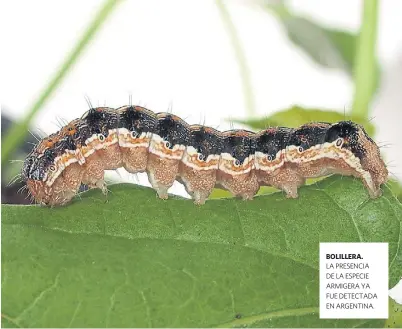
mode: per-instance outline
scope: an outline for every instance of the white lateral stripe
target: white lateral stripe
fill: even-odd
[[[216,155],[210,154],[205,161],[205,163],[208,163],[213,160],[218,160],[216,164],[216,165],[199,166],[196,164],[188,160],[193,156],[196,154],[197,158],[200,153],[192,146],[187,146],[182,158],[182,162],[187,166],[198,171],[218,170],[219,162],[220,155]]]
[[[271,172],[281,168],[286,163],[302,164],[323,159],[343,160],[352,169],[359,173],[371,190],[375,190],[374,184],[370,173],[362,168],[360,159],[354,155],[351,151],[337,147],[335,141],[331,143],[318,144],[301,153],[296,145],[290,145],[276,153],[275,159],[283,158],[280,162],[272,165],[264,165],[262,161],[266,159],[267,154],[260,152],[248,156],[238,168],[246,167],[253,161],[252,165],[243,170],[237,171],[229,169],[230,165],[235,166],[236,159],[229,153],[215,154],[210,154],[205,161],[206,166],[200,166],[190,161],[191,157],[199,154],[196,148],[191,145],[186,146],[179,144],[173,145],[170,151],[177,154],[173,155],[164,153],[165,143],[164,139],[159,135],[148,132],[141,133],[137,138],[146,140],[136,144],[131,142],[131,131],[125,128],[109,129],[109,136],[102,141],[99,140],[99,134],[94,134],[84,142],[87,146],[85,152],[81,147],[74,150],[65,150],[64,154],[55,158],[54,163],[57,171],[45,173],[43,180],[50,187],[64,170],[70,165],[77,162],[82,166],[86,161],[86,159],[100,149],[107,149],[108,147],[117,143],[122,147],[135,148],[143,147],[148,148],[148,152],[156,155],[164,159],[181,160],[185,165],[198,171],[217,170],[219,169],[227,174],[234,176],[248,173],[255,169]],[[303,152],[319,151],[313,157],[304,157]],[[73,155],[64,164],[62,161],[66,154]],[[208,162],[216,160],[218,164],[208,166]],[[43,153],[38,155],[38,159],[44,156]],[[106,139],[112,139],[107,142]]]

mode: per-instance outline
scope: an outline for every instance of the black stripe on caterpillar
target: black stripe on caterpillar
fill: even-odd
[[[155,113],[141,106],[124,106],[117,109],[102,107],[92,108],[79,119],[74,120],[55,133],[41,140],[27,157],[23,165],[22,176],[35,200],[41,204],[54,206],[68,203],[77,192],[81,183],[107,191],[104,179],[104,170],[111,170],[123,167],[130,173],[147,172],[150,183],[161,199],[168,198],[168,190],[176,180],[183,183],[196,204],[203,204],[215,186],[219,186],[244,199],[252,199],[261,186],[273,186],[284,191],[289,198],[297,198],[297,188],[304,184],[306,178],[324,176],[330,174],[352,175],[361,179],[373,199],[381,195],[380,185],[387,181],[388,171],[380,155],[379,148],[360,125],[350,121],[334,123],[317,122],[305,124],[298,128],[272,127],[256,133],[245,130],[233,130],[221,132],[212,128],[200,125],[190,125],[177,116],[167,113]]]

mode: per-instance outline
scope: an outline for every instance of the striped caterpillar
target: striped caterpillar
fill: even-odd
[[[190,125],[177,116],[167,113],[155,113],[141,106],[124,106],[117,109],[102,107],[92,108],[84,114],[82,118],[71,121],[59,131],[41,140],[26,158],[22,170],[22,176],[31,194],[38,203],[53,206],[66,204],[74,197],[82,184],[102,189],[103,193],[107,193],[103,170],[112,170],[123,167],[130,173],[147,172],[150,183],[160,198],[167,199],[169,189],[176,180],[182,182],[196,204],[204,204],[214,187],[219,186],[246,200],[252,199],[261,186],[273,186],[284,191],[289,198],[297,198],[298,187],[304,184],[306,178],[324,176],[330,174],[352,175],[361,179],[373,199],[381,195],[380,185],[386,182],[388,173],[377,146],[361,126],[350,121],[342,121],[334,124],[322,122],[308,123],[298,128],[272,127],[256,133],[245,130],[233,130],[221,132],[212,128],[200,125]]]

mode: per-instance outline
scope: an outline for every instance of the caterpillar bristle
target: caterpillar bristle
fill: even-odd
[[[22,176],[21,174],[17,174],[13,177],[12,177],[6,186],[9,187],[14,184],[20,182],[22,182]],[[14,160],[14,161],[10,161],[11,163],[18,162],[20,161]]]
[[[34,134],[29,130],[28,129],[29,134],[38,142],[40,142],[40,141],[35,134]]]

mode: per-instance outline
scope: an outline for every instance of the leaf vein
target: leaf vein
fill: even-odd
[[[193,243],[197,243],[201,244],[203,243],[207,244],[224,245],[230,245],[229,243],[191,240],[183,238],[162,238],[142,237],[138,237],[130,238],[126,236],[122,236],[109,234],[104,235],[102,234],[92,232],[90,233],[84,233],[65,230],[58,228],[52,228],[34,225],[30,225],[30,227],[34,227],[40,229],[51,231],[64,233],[74,235],[95,235],[100,236],[104,238],[108,237],[125,239],[126,240],[154,240],[161,241],[159,240],[176,241],[181,241]],[[258,247],[243,244],[242,247],[267,254],[277,257],[281,257],[309,267],[315,270],[319,269],[313,265],[308,263],[301,259],[293,258],[289,255],[278,253],[264,249],[256,248]],[[23,225],[21,224],[7,223],[6,225]]]
[[[152,325],[152,321],[150,315],[150,308],[147,300],[143,291],[140,291],[140,293],[142,297],[144,304],[146,308],[146,313],[148,321],[148,325],[151,329],[153,327]]]
[[[1,313],[1,317],[12,323],[17,327],[19,328],[23,328],[22,327],[17,320],[18,319],[15,319],[11,317],[4,313]],[[2,322],[2,327],[4,327],[3,324]]]
[[[265,320],[276,318],[294,316],[301,316],[318,313],[320,308],[316,307],[307,307],[305,308],[291,309],[269,312],[263,313],[255,315],[245,317],[238,319],[233,320],[228,322],[216,325],[213,327],[223,328],[234,327],[248,325]]]
[[[77,315],[82,303],[82,301],[80,300],[77,305],[72,315],[72,317],[67,327],[70,328],[71,328],[74,321],[76,317],[76,315]]]
[[[53,283],[39,294],[31,303],[31,304],[16,317],[16,321],[19,322],[20,319],[24,317],[25,314],[35,307],[37,303],[41,301],[41,300],[47,293],[52,291],[58,284],[58,282],[61,272],[57,274]]]

